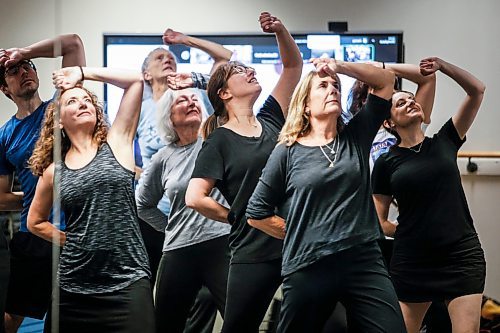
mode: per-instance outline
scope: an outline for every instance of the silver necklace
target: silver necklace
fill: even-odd
[[[415,149],[411,147],[408,147],[408,149],[416,153],[419,153],[421,150],[422,146],[425,139],[424,137],[424,140],[422,140],[418,146],[419,147]]]
[[[320,149],[327,160],[330,162],[328,167],[331,168],[333,168],[337,159],[338,155],[339,155],[338,151],[339,145],[338,135],[337,135],[334,140],[331,147],[326,144],[325,145],[330,151],[331,154],[334,154],[334,159],[332,160],[324,150],[322,145],[321,147],[320,145]],[[336,144],[336,149],[334,148],[335,146]]]

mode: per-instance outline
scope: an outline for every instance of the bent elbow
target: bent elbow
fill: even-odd
[[[193,195],[189,193],[186,193],[185,200],[186,206],[189,208],[196,210],[197,206],[197,204],[199,200],[197,200],[196,196]]]
[[[251,226],[255,228],[257,224],[257,221],[255,219],[247,218],[247,223]]]

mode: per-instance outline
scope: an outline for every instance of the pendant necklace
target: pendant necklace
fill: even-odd
[[[424,140],[423,139],[420,143],[416,149],[411,147],[408,147],[408,149],[416,153],[419,153],[421,150],[423,143],[425,141],[425,137]]]
[[[330,158],[323,148],[323,146],[320,146],[320,149],[327,160],[330,162],[328,167],[331,168],[333,168],[339,154],[338,149],[339,151],[339,144],[338,135],[337,135],[332,143],[332,145],[331,147],[326,144],[324,145],[330,150],[330,154],[333,154],[334,156],[333,160]],[[334,148],[336,145],[336,149]]]

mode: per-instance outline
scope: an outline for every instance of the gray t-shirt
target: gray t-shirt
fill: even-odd
[[[327,147],[323,146],[324,152],[330,155],[328,161],[319,146],[304,146],[297,142],[289,147],[281,144],[276,147],[270,157],[247,207],[247,218],[261,219],[274,215],[276,207],[287,207],[288,212],[285,213],[286,229],[283,251],[282,275],[285,276],[311,264],[326,256],[382,237],[371,194],[368,159],[372,142],[381,124],[389,116],[391,102],[370,94],[364,111],[357,114],[338,136],[338,154],[334,167],[329,167],[330,160],[334,160],[334,156]]]
[[[229,234],[231,225],[208,219],[192,209],[187,207],[185,203],[185,194],[198,153],[202,145],[202,141],[200,137],[194,143],[180,147],[174,143],[168,144],[152,157],[150,165],[144,172],[142,186],[137,189],[136,197],[139,216],[159,231],[165,232],[165,238],[163,252],[196,244]],[[168,218],[156,207],[165,192],[171,204],[170,214]],[[211,196],[221,204],[228,206],[218,190],[214,189]]]

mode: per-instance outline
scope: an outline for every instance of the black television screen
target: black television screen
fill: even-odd
[[[383,61],[387,63],[396,63],[403,62],[403,32],[348,32],[343,34],[331,33],[298,33],[293,35],[304,60],[304,74],[314,67],[307,62],[309,58],[326,56],[346,61]],[[166,46],[162,44],[161,35],[104,34],[104,65],[110,67],[140,69],[144,59],[150,51],[157,47],[164,47],[174,53],[178,59],[178,72],[189,72],[193,71],[206,73],[210,71],[213,61],[206,53],[197,49],[179,45]],[[257,111],[269,94],[277,81],[281,68],[278,49],[274,35],[270,34],[239,34],[235,35],[195,35],[198,37],[219,43],[233,51],[233,60],[237,60],[257,69],[257,78],[263,89],[260,97],[255,104]],[[105,89],[105,100],[109,117],[113,120],[121,98],[122,90],[108,85]],[[348,92],[354,81],[348,77],[342,76],[342,102],[345,110],[347,106]]]

